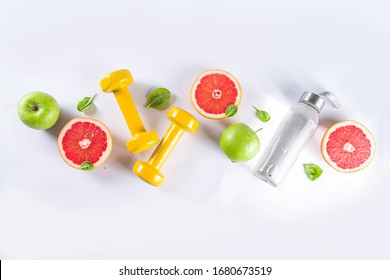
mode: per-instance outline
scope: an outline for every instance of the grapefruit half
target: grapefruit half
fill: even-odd
[[[336,170],[345,173],[355,172],[363,169],[370,164],[374,156],[376,147],[374,138],[371,132],[364,126],[356,121],[350,120],[339,122],[330,127],[325,133],[322,139],[321,146],[321,152],[323,157],[328,164]]]
[[[228,106],[232,104],[237,106],[240,104],[242,95],[241,87],[237,79],[229,73],[223,70],[214,69],[205,71],[200,74],[195,81],[192,86],[190,94],[192,103],[197,112],[206,118],[215,119],[221,119],[226,118],[225,112]]]
[[[62,129],[58,137],[58,149],[63,160],[72,167],[82,170],[89,170],[97,168],[100,165],[108,158],[112,148],[112,137],[108,128],[101,122],[97,120],[89,118],[74,118],[67,123]]]

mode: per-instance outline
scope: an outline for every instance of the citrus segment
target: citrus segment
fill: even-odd
[[[218,119],[226,118],[225,112],[228,106],[232,104],[238,106],[240,103],[242,94],[240,85],[236,78],[228,72],[221,70],[207,70],[200,74],[192,86],[191,91],[191,100],[194,107],[200,114],[207,118]]]
[[[326,162],[335,169],[341,172],[355,172],[364,169],[373,159],[375,152],[375,142],[372,133],[365,127],[361,124],[355,121],[343,121],[335,124],[327,130],[323,137],[321,145],[321,152]]]
[[[82,169],[82,164],[86,162],[93,164],[94,169],[100,165],[106,160],[110,153],[112,148],[112,141],[111,134],[106,126],[99,121],[88,118],[75,118],[68,122],[61,131],[58,138],[58,148],[61,155],[65,162],[71,166],[78,169]]]

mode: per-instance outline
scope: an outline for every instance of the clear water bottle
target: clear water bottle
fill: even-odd
[[[324,92],[318,95],[306,90],[301,97],[298,103],[291,107],[287,114],[279,126],[268,146],[262,155],[255,169],[254,174],[266,182],[274,186],[279,185],[291,168],[302,149],[314,133],[319,123],[319,114],[325,104],[324,96],[337,108],[341,105],[331,92]]]

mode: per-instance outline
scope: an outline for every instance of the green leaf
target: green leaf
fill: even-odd
[[[253,107],[256,111],[257,118],[261,121],[264,122],[268,122],[270,119],[271,118],[268,112],[261,110],[257,109],[254,105]]]
[[[226,108],[225,113],[226,117],[230,117],[234,116],[237,112],[238,110],[238,106],[234,104],[231,104]]]
[[[313,181],[317,179],[323,172],[322,168],[315,164],[304,164],[304,167],[306,174],[311,181]]]
[[[87,171],[92,170],[94,169],[94,165],[90,162],[89,161],[86,161],[82,162],[81,166],[81,170]]]
[[[78,111],[83,112],[90,110],[92,108],[94,97],[95,99],[96,94],[92,95],[94,96],[89,97],[85,97],[78,103],[77,108]]]
[[[147,108],[153,108],[157,110],[163,110],[170,106],[172,96],[169,90],[165,88],[157,88],[153,90],[147,95],[147,104],[144,106]]]

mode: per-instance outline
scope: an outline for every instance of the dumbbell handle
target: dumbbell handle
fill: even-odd
[[[166,132],[163,138],[154,151],[149,160],[148,163],[158,170],[160,170],[163,165],[169,156],[173,149],[184,133],[186,131],[173,123],[171,123]]]
[[[146,131],[144,127],[141,119],[134,102],[128,89],[124,87],[119,88],[113,91],[118,104],[127,124],[130,131],[133,136],[138,133]]]

